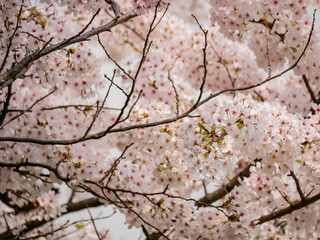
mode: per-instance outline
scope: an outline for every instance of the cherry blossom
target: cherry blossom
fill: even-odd
[[[107,226],[97,226],[96,222],[113,216],[92,214],[90,209],[100,206],[111,206],[126,218],[125,227],[140,229],[145,239],[320,239],[319,223],[320,177],[320,115],[318,40],[319,30],[314,13],[309,9],[319,7],[319,1],[229,1],[211,0],[183,1],[155,0],[25,1],[5,1],[0,4],[0,192],[0,239],[119,239],[108,233]],[[68,214],[87,209],[88,218],[74,219]]]

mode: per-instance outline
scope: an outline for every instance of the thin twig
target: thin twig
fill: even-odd
[[[44,145],[69,145],[85,141],[92,139],[97,139],[101,138],[105,136],[109,133],[114,133],[123,132],[135,129],[152,127],[170,123],[174,122],[187,117],[199,107],[214,98],[223,94],[227,92],[244,91],[258,87],[272,80],[276,79],[285,74],[296,67],[305,53],[310,43],[314,27],[315,17],[315,10],[314,12],[312,26],[310,31],[308,40],[302,52],[295,62],[290,66],[284,70],[277,74],[259,83],[252,85],[246,87],[232,88],[221,90],[215,93],[212,93],[207,97],[201,101],[197,104],[192,106],[189,110],[178,116],[173,117],[162,120],[149,123],[140,124],[136,124],[128,126],[122,126],[119,128],[112,128],[117,124],[114,124],[109,128],[103,131],[90,135],[85,138],[77,138],[66,140],[50,140],[33,138],[13,137],[0,137],[0,141],[15,142],[26,142]]]
[[[114,70],[113,77],[111,78],[110,78],[105,74],[104,76],[107,80],[111,82],[111,84],[112,84],[118,88],[125,96],[128,96],[128,94],[124,91],[125,90],[113,81],[114,76],[116,72],[116,70]]]
[[[55,88],[54,90],[50,92],[44,96],[37,100],[29,107],[15,116],[13,117],[5,123],[4,124],[0,126],[0,130],[1,129],[8,124],[21,116],[25,113],[29,111],[38,103],[52,94],[57,90]]]
[[[303,74],[302,77],[308,91],[310,95],[311,99],[314,103],[319,104],[320,102],[320,98],[317,99],[311,87],[305,74]]]
[[[134,81],[134,78],[122,67],[121,66],[115,59],[111,57],[109,53],[101,41],[100,37],[99,36],[100,35],[96,35],[98,36],[98,41],[99,44],[102,48],[107,56],[121,71],[123,73],[130,79],[133,81]]]
[[[267,34],[266,32],[266,36],[265,34],[267,41],[266,52],[267,60],[268,76],[268,78],[270,78],[272,73],[271,68],[270,58],[269,47],[269,39],[267,35]],[[267,30],[265,31],[267,32]]]
[[[49,40],[49,41],[46,42],[43,46],[37,53],[37,55],[39,55],[43,52],[41,51],[44,51],[46,48],[54,38],[52,36]]]
[[[206,82],[207,72],[207,62],[206,55],[207,55],[206,51],[208,43],[207,37],[208,33],[208,30],[205,30],[201,25],[196,17],[192,14],[192,16],[195,20],[197,24],[201,30],[204,34],[204,48],[202,49],[203,51],[203,57],[204,73],[202,78],[202,82],[199,91],[200,89],[200,92],[198,98],[195,103],[194,106],[196,106],[200,103],[202,96],[204,88]]]
[[[25,31],[21,31],[21,33],[28,34],[26,35],[30,36],[40,42],[47,43],[45,40],[38,37],[31,33]]]
[[[128,25],[129,24],[123,23],[121,24],[123,25],[130,30],[143,41],[145,41],[145,38],[133,28]]]
[[[263,97],[258,91],[254,90],[253,92],[259,97],[262,102],[264,102],[264,98]]]
[[[0,75],[0,90],[7,86],[13,82],[20,77],[24,75],[29,68],[34,62],[42,57],[47,55],[52,52],[62,49],[67,46],[80,42],[87,40],[91,37],[103,32],[110,31],[110,29],[117,25],[127,21],[137,16],[138,16],[136,12],[132,10],[126,14],[121,16],[117,19],[112,20],[108,23],[100,27],[91,30],[87,32],[80,35],[76,35],[68,39],[63,40],[59,43],[47,46],[43,49],[30,54],[26,56],[18,63],[8,71]]]
[[[105,0],[106,3],[110,4],[113,11],[115,15],[114,18],[117,19],[119,18],[121,13],[119,7],[119,5],[113,0]]]
[[[61,214],[62,215],[68,214],[69,213],[76,212],[80,210],[85,209],[88,207],[95,207],[100,206],[103,204],[98,200],[100,199],[92,198],[87,198],[89,199],[82,200],[78,202],[73,203],[69,203],[62,206],[66,208],[66,211]],[[33,220],[27,221],[24,225],[24,229],[21,230],[20,235],[21,235],[41,226],[49,222],[51,219],[49,221],[45,219],[41,219],[43,220]],[[16,228],[12,229],[10,229],[10,231],[1,232],[0,235],[0,239],[15,239],[16,236],[13,234],[13,230],[18,229]]]
[[[102,240],[100,236],[95,223],[90,210],[89,209],[88,207],[87,210],[90,216],[90,219],[92,223],[96,234],[98,239],[101,240]]]
[[[135,74],[134,77],[131,77],[118,63],[112,59],[111,59],[122,71],[124,73],[132,80],[132,83],[130,91],[128,94],[124,104],[121,110],[113,124],[112,124],[104,131],[103,135],[105,135],[109,133],[114,127],[115,126],[121,122],[121,119],[130,101],[135,89],[136,81],[139,75],[141,69],[146,59],[148,53],[152,44],[152,41],[148,42],[151,34],[155,29],[155,27],[159,24],[163,17],[166,12],[166,10],[163,14],[159,21],[155,24],[154,24],[156,20],[157,16],[158,8],[161,1],[159,1],[155,9],[153,18],[149,27],[148,34],[147,32],[146,38],[142,52],[141,58]],[[140,90],[137,101],[139,99],[141,92]],[[132,109],[132,108],[131,108],[128,113],[128,117],[130,113]],[[105,53],[109,56],[107,52],[104,47]],[[103,46],[101,42],[100,40],[100,45]],[[136,103],[136,101],[133,105],[133,107]]]
[[[290,171],[289,177],[290,176],[294,179],[296,187],[302,202],[305,201],[306,198],[301,188],[300,182],[299,181],[297,177],[293,171]]]
[[[79,33],[74,36],[75,37],[70,38],[70,41],[75,38],[79,36],[85,32],[86,30],[91,24],[95,18],[99,13],[100,11],[100,7],[96,12],[91,18],[90,20],[86,25]]]
[[[24,162],[20,163],[8,163],[0,162],[0,167],[3,168],[3,167],[14,168],[18,170],[22,167],[29,167],[27,166],[34,167],[38,167],[46,169],[55,174],[57,178],[58,178],[66,182],[70,181],[70,178],[66,177],[63,177],[60,173],[58,169],[59,165],[58,164],[55,168],[49,165],[43,164],[41,163],[29,162],[28,159]]]
[[[85,138],[89,133],[92,128],[94,123],[98,117],[102,110],[108,97],[110,93],[111,88],[113,84],[113,82],[115,75],[115,71],[111,80],[111,83],[104,98],[102,103],[100,107],[98,107],[99,105],[98,101],[97,104],[97,109],[93,118],[90,125],[89,126],[86,131],[82,138]]]
[[[126,28],[130,30],[138,37],[143,41],[145,41],[145,38],[133,28],[129,26],[129,25],[125,23],[121,23],[121,25],[125,26]],[[114,17],[107,11],[106,12],[110,17]]]
[[[100,183],[104,181],[108,176],[111,176],[116,169],[119,164],[125,153],[133,144],[132,142],[131,144],[127,145],[124,150],[123,150],[121,154],[114,162],[112,166],[98,182]],[[106,185],[108,185],[109,181],[109,178],[108,181]]]
[[[315,195],[314,196],[306,198],[305,201],[300,201],[292,204],[292,206],[287,207],[271,213],[266,215],[261,216],[260,218],[253,221],[252,222],[253,224],[258,225],[262,224],[269,221],[276,219],[291,213],[295,211],[305,207],[311,204],[316,202],[316,201],[320,200],[320,193],[319,193]]]
[[[120,120],[119,121],[118,123],[121,123],[125,121],[129,118],[131,113],[133,110],[135,106],[138,102],[140,98],[143,91],[144,90],[140,90],[137,97],[135,101],[130,108],[127,114],[127,116]]]
[[[7,51],[6,52],[0,68],[0,74],[4,68],[6,62],[9,55],[10,50],[12,45],[12,41],[19,27],[19,20],[21,16],[22,10],[23,6],[24,7],[23,3],[20,7],[19,12],[16,18],[17,18],[17,20],[15,28],[10,38],[9,39],[9,43],[7,47]]]
[[[78,109],[82,107],[87,108],[96,108],[96,107],[100,108],[102,106],[90,105],[76,104],[72,104],[70,105],[62,105],[53,107],[49,107],[41,108],[41,111],[46,111],[59,109],[72,108],[78,108],[76,109],[83,111],[80,109]],[[103,109],[110,110],[121,110],[118,108],[113,108],[107,107],[103,107]],[[12,110],[9,111],[26,111],[24,110],[17,110],[12,109]]]
[[[292,206],[292,204],[286,195],[280,191],[278,187],[276,187],[277,190],[280,194],[283,199],[291,206]]]
[[[213,46],[213,45],[210,41],[210,46],[213,50],[217,56],[218,57],[218,61],[217,62],[223,65],[227,73],[229,79],[232,85],[232,87],[235,87],[235,84],[236,78],[232,78],[231,74],[227,65],[225,62],[225,61],[216,50]]]
[[[159,228],[155,226],[148,222],[143,218],[134,210],[130,207],[124,202],[123,201],[115,191],[114,193],[118,200],[122,203],[124,207],[128,209],[136,215],[137,217],[138,218],[147,225],[151,227],[157,231],[158,231],[160,235],[161,234],[165,239],[170,240]]]
[[[175,93],[176,99],[176,115],[178,116],[180,114],[179,103],[179,95],[176,87],[173,80],[172,80],[171,76],[171,72],[176,62],[181,56],[181,51],[176,58],[174,60],[169,70],[168,71],[168,79],[171,83]]]
[[[7,94],[6,101],[4,103],[3,108],[1,112],[0,119],[0,126],[2,125],[5,119],[6,115],[8,111],[8,109],[12,95],[12,84],[10,84],[9,86],[8,84]],[[0,128],[1,130],[1,126]]]

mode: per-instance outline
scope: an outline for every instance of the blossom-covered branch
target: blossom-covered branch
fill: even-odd
[[[110,22],[102,26],[88,31],[84,33],[80,32],[80,33],[68,39],[66,39],[58,43],[48,46],[26,56],[18,63],[13,67],[0,75],[0,90],[7,86],[13,83],[17,79],[23,76],[27,71],[32,64],[37,60],[51,53],[59,50],[70,45],[84,41],[85,41],[98,34],[104,32],[110,31],[113,27],[137,16],[136,12],[132,11],[116,19],[111,20]]]
[[[320,237],[319,221],[320,163],[320,112],[318,92],[320,75],[319,39],[315,17],[307,11],[310,5],[319,8],[320,4],[310,0],[298,2],[281,1],[145,0],[98,0],[90,2],[74,0],[40,1],[25,0],[0,3],[0,161],[0,239],[38,239],[42,238],[104,240],[114,239],[106,224],[96,223],[114,215],[97,217],[91,208],[111,206],[126,219],[124,227],[141,229],[147,239],[315,239]],[[73,221],[70,215],[84,209],[88,216]]]

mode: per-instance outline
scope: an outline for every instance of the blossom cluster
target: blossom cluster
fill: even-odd
[[[218,24],[221,28],[221,32],[227,37],[234,40],[243,42],[255,53],[257,64],[262,68],[274,71],[280,69],[287,64],[293,65],[304,50],[310,31],[312,23],[312,13],[309,13],[311,4],[314,7],[320,6],[318,1],[265,1],[262,3],[259,1],[218,1],[214,0],[209,2],[212,6],[211,13],[211,19],[213,24]],[[297,75],[305,74],[311,83],[318,87],[319,61],[317,51],[318,47],[318,35],[314,34],[311,39],[310,46],[305,53],[302,59],[294,70]],[[319,31],[316,24],[315,32]]]
[[[66,226],[57,218],[70,212],[70,204],[81,203],[82,199],[97,200],[96,205],[112,205],[125,216],[128,227],[144,227],[146,231],[165,235],[170,239],[320,239],[320,204],[306,204],[308,198],[320,193],[320,145],[319,96],[313,97],[311,91],[319,87],[318,70],[319,66],[317,26],[313,24],[307,6],[315,1],[210,1],[160,1],[150,0],[92,1],[66,0],[37,2],[26,0],[21,1],[4,1],[0,6],[0,79],[27,57],[63,43],[61,47],[29,64],[25,73],[0,90],[0,187],[0,236],[10,230],[13,237],[49,239],[95,238],[106,239],[112,238],[95,228],[93,218],[85,224],[76,222]],[[67,44],[76,37],[110,23],[115,24],[114,28],[73,44]],[[256,85],[289,66],[293,66],[291,72],[283,74],[257,88],[250,89],[240,94],[235,90]],[[116,89],[127,101],[118,108],[113,107],[112,92]],[[135,11],[138,15],[125,22],[118,22],[116,6],[120,7],[120,17]],[[264,217],[289,207],[288,214],[263,222]],[[210,198],[209,191],[222,191],[221,197],[210,200],[199,200],[198,194]],[[72,193],[68,202],[61,197],[66,189]],[[246,176],[239,177],[234,185],[234,177],[249,168]],[[35,221],[47,223],[33,229],[29,229]],[[209,4],[212,23],[204,28],[204,23],[209,23]],[[222,90],[229,90],[224,95],[218,93]],[[100,53],[106,54],[106,58],[99,58]],[[75,236],[70,226],[75,227]],[[111,64],[115,72],[109,71]],[[298,209],[297,204],[305,206]]]
[[[316,118],[305,119],[301,116],[288,113],[284,107],[258,102],[242,95],[232,100],[225,98],[223,102],[216,102],[215,105],[206,110],[200,122],[190,121],[173,125],[129,132],[118,141],[125,142],[135,142],[133,149],[128,151],[125,159],[120,163],[111,180],[105,180],[102,185],[106,184],[113,189],[126,189],[117,195],[130,206],[130,210],[122,210],[131,226],[138,226],[143,223],[133,212],[139,213],[140,217],[157,226],[157,219],[162,219],[161,230],[172,229],[171,238],[198,238],[200,231],[203,238],[252,239],[258,236],[264,238],[276,237],[283,239],[280,230],[271,224],[254,225],[254,220],[280,206],[287,206],[283,196],[293,202],[298,201],[299,197],[293,178],[289,176],[291,170],[296,172],[301,184],[306,183],[304,193],[313,190],[318,191],[320,165],[317,156],[318,149],[310,146],[319,141],[320,133],[319,124]],[[217,208],[197,208],[191,198],[192,191],[200,188],[202,180],[209,180],[217,187],[223,187],[235,173],[235,169],[239,169],[248,164],[252,164],[250,178],[243,180],[241,186],[235,188],[231,196],[222,199],[217,202]],[[295,229],[288,233],[301,237],[307,234],[312,238],[317,236],[317,223],[319,216],[313,215],[318,206],[312,206],[301,213],[306,217],[298,220],[297,226],[312,216],[313,226],[300,232]],[[157,116],[163,116],[160,112],[169,114],[170,111],[155,106],[150,109],[137,107],[132,116],[142,123],[151,121]],[[105,192],[110,199],[116,200],[111,190]],[[289,216],[286,221],[290,221],[294,216]],[[147,198],[149,192],[151,199]]]

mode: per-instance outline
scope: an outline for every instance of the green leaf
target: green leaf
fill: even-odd
[[[74,167],[76,168],[80,168],[83,164],[82,162],[76,162],[78,163],[74,163]]]
[[[84,224],[82,221],[77,223],[76,222],[75,226],[78,230],[82,229],[85,225]]]
[[[84,110],[85,111],[91,112],[89,111],[95,110],[90,106],[86,106]]]
[[[235,122],[236,124],[237,122],[237,125],[238,129],[242,129],[244,127],[244,123],[242,117],[241,119],[241,115],[240,114]]]
[[[148,83],[149,86],[157,90],[158,90],[158,87],[156,85],[156,81],[155,79],[152,83]]]
[[[237,214],[233,214],[227,218],[232,222],[239,222],[239,216],[235,215]]]
[[[37,117],[37,125],[41,127],[45,127],[44,128],[48,125],[48,122],[47,121],[43,122],[41,122]]]
[[[201,123],[199,121],[198,126],[201,130],[207,131],[206,130],[205,126]]]
[[[221,205],[224,207],[229,205],[232,201],[233,200],[232,196],[228,196],[230,197]]]
[[[240,123],[238,124],[237,125],[238,129],[240,129],[240,130],[245,126],[241,123]]]

